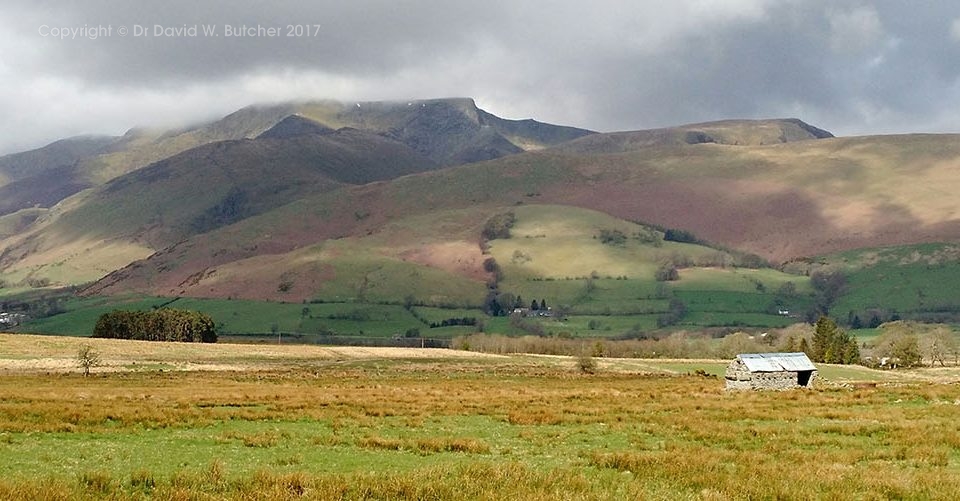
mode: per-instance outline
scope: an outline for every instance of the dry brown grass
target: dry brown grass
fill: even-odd
[[[310,444],[333,451],[355,450],[378,454],[463,454],[472,459],[400,473],[371,467],[334,474],[309,473],[310,460],[291,451],[274,462],[280,470],[234,471],[215,459],[205,469],[162,474],[132,467],[128,473],[93,468],[72,479],[0,480],[0,495],[5,499],[58,498],[63,499],[136,498],[147,493],[156,498],[359,499],[445,499],[449,498],[600,499],[634,498],[689,499],[767,498],[912,498],[947,499],[960,488],[960,432],[953,426],[960,389],[954,385],[900,385],[776,393],[725,394],[719,379],[696,377],[658,377],[608,373],[583,377],[569,369],[516,365],[494,366],[462,362],[455,372],[443,364],[421,364],[412,370],[402,364],[250,373],[210,372],[146,373],[110,373],[88,378],[73,374],[13,374],[0,380],[0,430],[36,440],[54,433],[139,433],[145,429],[195,429],[226,422],[252,423],[249,431],[220,434],[218,442],[236,442],[251,450],[283,447],[292,437],[272,427],[281,422],[330,423],[331,433],[314,436]],[[423,424],[441,419],[469,420],[482,415],[503,429],[488,437],[484,427],[450,436]],[[507,443],[497,436],[510,429]]]
[[[815,391],[727,394],[720,378],[654,375],[603,370],[593,375],[582,375],[566,357],[363,359],[298,358],[289,366],[262,366],[252,371],[145,371],[103,372],[84,379],[79,373],[7,372],[0,380],[0,455],[63,445],[66,437],[118,437],[131,445],[177,449],[176,437],[204,429],[210,444],[204,467],[157,470],[133,462],[109,469],[92,462],[88,469],[64,475],[58,462],[45,459],[46,470],[22,471],[0,481],[1,499],[438,499],[461,498],[500,499],[727,499],[734,498],[785,499],[902,498],[947,499],[960,490],[960,432],[955,425],[960,389],[956,384],[888,383],[857,387],[825,387]],[[321,469],[327,455],[363,458],[356,465],[333,471]],[[238,468],[239,458],[273,453],[269,461]],[[181,349],[210,355],[202,345],[184,345]],[[268,348],[222,346],[209,348],[255,350]],[[232,453],[231,460],[220,460],[217,453]]]
[[[93,372],[135,371],[140,370],[228,370],[237,371],[288,367],[292,365],[385,360],[417,360],[439,358],[454,360],[489,359],[501,358],[494,355],[452,350],[380,347],[326,347],[307,345],[271,345],[172,343],[15,334],[0,334],[0,371],[49,371],[66,372],[80,370],[76,363],[77,349],[88,343],[101,357],[101,364]]]

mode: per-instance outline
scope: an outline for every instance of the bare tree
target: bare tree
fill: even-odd
[[[91,345],[85,344],[78,349],[77,359],[78,365],[83,369],[85,377],[89,376],[91,368],[94,367],[99,366],[101,362],[100,354],[93,349]]]
[[[927,328],[922,331],[920,339],[921,348],[925,356],[929,358],[931,366],[939,362],[941,366],[945,366],[945,358],[949,355],[956,355],[957,351],[957,347],[955,339],[948,327],[941,325],[931,328]]]

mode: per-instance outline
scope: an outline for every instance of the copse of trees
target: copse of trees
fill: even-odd
[[[698,238],[692,233],[686,230],[669,228],[665,230],[664,233],[663,240],[684,243],[699,244],[703,244],[704,242]]]
[[[829,317],[821,316],[816,323],[809,355],[814,362],[842,364],[850,364],[859,363],[860,359],[859,348],[855,339],[842,329]]]
[[[509,239],[511,235],[510,231],[516,220],[514,212],[507,212],[492,216],[486,223],[481,233],[481,237],[486,240],[505,239]]]
[[[158,341],[193,342],[215,343],[217,339],[215,323],[209,315],[194,311],[163,308],[153,311],[137,311],[117,310],[101,315],[95,325],[93,337],[104,338]]]

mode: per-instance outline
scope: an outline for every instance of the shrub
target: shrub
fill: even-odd
[[[597,370],[597,363],[595,359],[591,356],[586,354],[581,354],[577,359],[577,366],[581,373],[588,374],[594,374]]]
[[[671,281],[675,281],[679,279],[679,274],[677,269],[675,265],[671,264],[664,264],[657,269],[655,276],[656,281],[660,282]]]
[[[599,236],[601,243],[614,246],[624,246],[627,240],[627,236],[619,230],[613,229],[601,229]]]

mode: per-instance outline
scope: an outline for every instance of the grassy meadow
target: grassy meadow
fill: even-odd
[[[170,344],[3,335],[0,344],[0,496],[4,499],[617,499],[876,498],[949,499],[960,487],[960,434],[954,425],[960,390],[957,370],[887,373],[861,368],[822,367],[822,384],[815,390],[762,393],[725,393],[721,377],[692,375],[698,368],[715,375],[725,366],[722,361],[658,361],[602,359],[598,374],[580,374],[571,358],[524,356],[500,357],[445,350],[394,350]],[[70,362],[72,350],[89,341],[103,356],[103,365],[85,379]]]

